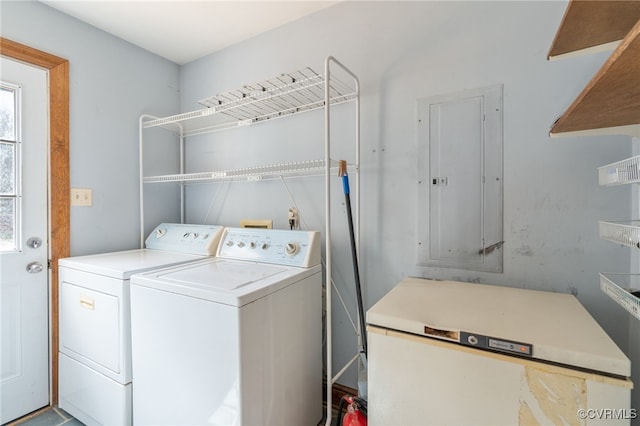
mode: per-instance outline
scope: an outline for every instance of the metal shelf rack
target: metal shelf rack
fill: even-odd
[[[283,177],[324,176],[325,190],[325,259],[326,347],[327,390],[326,425],[330,424],[332,417],[332,386],[351,364],[359,358],[357,354],[333,376],[332,345],[332,292],[331,225],[331,175],[337,176],[337,162],[331,158],[330,109],[336,105],[349,102],[355,103],[355,123],[354,162],[347,167],[354,177],[353,194],[356,252],[360,253],[359,244],[360,180],[359,176],[360,152],[360,91],[358,77],[335,58],[328,56],[324,62],[324,74],[320,74],[309,68],[302,69],[201,100],[202,109],[166,117],[141,116],[139,122],[140,214],[141,227],[140,244],[144,244],[144,186],[151,183],[178,182],[181,186],[181,214],[184,221],[184,184],[224,181],[258,181]],[[184,145],[186,137],[251,125],[316,109],[324,109],[324,159],[208,172],[185,173],[184,160]],[[172,131],[179,137],[180,174],[153,176],[146,176],[144,172],[144,130],[158,127]],[[353,326],[358,339],[365,330],[360,330]]]
[[[229,181],[258,181],[274,179],[278,179],[282,177],[301,177],[322,176],[326,169],[324,160],[305,160],[307,161],[294,162],[233,169],[218,171],[152,176],[143,177],[144,183],[165,183],[169,182],[188,183],[199,183]],[[338,162],[331,159],[331,174],[337,174],[338,168]],[[350,165],[349,171],[356,172],[356,166]]]
[[[623,308],[632,314],[635,318],[640,319],[640,278],[640,274],[606,273],[600,273],[600,287],[603,292]],[[603,186],[610,186],[636,183],[640,182],[640,156],[635,156],[627,159],[605,165],[598,168],[599,184]],[[640,220],[632,220],[630,221],[599,221],[599,234],[602,239],[633,248],[640,248]]]
[[[640,274],[627,274],[605,273],[600,273],[600,287],[602,291],[636,318],[640,320]]]
[[[162,118],[151,119],[142,124],[143,128],[162,127],[179,132],[185,137],[245,126],[264,121],[283,117],[324,107],[328,103],[334,105],[355,100],[359,94],[357,85],[347,83],[334,77],[328,80],[307,66],[307,68],[278,76],[261,82],[243,86],[235,90],[209,97],[199,101],[203,109]]]
[[[600,237],[603,239],[626,246],[636,248],[640,248],[640,221],[636,220],[637,221],[615,222],[599,221],[599,227]]]
[[[599,174],[599,184],[603,186],[609,186],[636,183],[640,182],[640,156],[636,156],[627,159],[609,164],[598,168]]]

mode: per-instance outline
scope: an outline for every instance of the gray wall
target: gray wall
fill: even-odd
[[[598,219],[629,219],[631,205],[629,188],[600,188],[597,179],[597,167],[630,156],[631,144],[629,137],[578,137],[550,140],[547,131],[607,58],[609,52],[551,62],[545,58],[567,4],[563,2],[350,2],[338,5],[181,67],[181,99],[183,111],[198,109],[198,99],[310,65],[321,73],[323,61],[328,54],[340,59],[360,77],[362,88],[362,205],[361,272],[368,308],[407,275],[463,280],[575,294],[623,350],[629,352],[629,315],[600,292],[598,271],[630,271],[629,251],[598,238]],[[490,85],[504,84],[504,274],[415,267],[416,193],[416,99]],[[213,170],[296,159],[300,144],[307,146],[309,159],[321,157],[322,115],[311,114],[194,139],[188,147],[189,171]],[[273,218],[277,227],[286,226],[286,211],[291,202],[290,193],[300,207],[308,228],[322,229],[322,188],[310,181],[291,181],[286,188],[280,183],[193,186],[188,193],[188,220],[215,222],[232,226],[245,217]],[[336,224],[336,279],[338,287],[352,288],[346,232],[338,219],[345,217],[338,187],[333,208]],[[345,316],[338,313],[334,320],[336,364],[342,364],[355,353],[355,339]],[[337,133],[349,132],[348,120],[336,121]],[[340,382],[353,386],[356,380],[353,368]],[[345,301],[353,312],[354,296],[345,290]]]
[[[574,293],[624,351],[639,356],[628,314],[599,292],[598,271],[629,271],[631,261],[628,250],[598,239],[597,219],[628,219],[631,208],[629,188],[599,188],[596,167],[631,155],[630,138],[620,137],[548,138],[549,125],[561,114],[608,56],[608,52],[549,63],[545,58],[567,2],[351,2],[338,5],[179,68],[174,64],[36,2],[0,2],[0,26],[2,36],[71,60],[71,186],[93,188],[94,207],[72,209],[72,255],[137,247],[138,239],[137,121],[140,114],[166,115],[198,108],[197,99],[309,65],[321,72],[324,58],[332,54],[358,74],[362,87],[362,203],[361,272],[368,308],[405,276],[414,275]],[[504,274],[415,267],[416,191],[416,99],[495,84],[504,83]],[[297,117],[195,139],[187,146],[190,172],[322,157],[322,115],[313,112]],[[323,229],[322,187],[313,178],[286,182],[192,186],[188,192],[188,221],[236,225],[240,218],[273,218],[277,227],[286,227],[286,211],[294,201],[300,209],[304,228]],[[354,312],[351,271],[340,186],[334,187],[335,280],[350,310]],[[355,340],[347,318],[336,308],[335,364],[341,364],[355,352]],[[335,115],[336,138],[347,142],[352,134],[349,107]],[[176,205],[157,205],[164,219],[176,218]],[[339,382],[355,386],[353,368]],[[350,157],[352,152],[338,148],[336,158]]]
[[[93,207],[71,207],[71,255],[78,255],[134,248],[139,246],[138,135],[138,119],[141,114],[151,111],[164,115],[176,113],[179,105],[179,66],[38,2],[26,1],[3,1],[0,5],[0,34],[4,37],[67,59],[70,63],[70,182],[72,187],[91,188],[93,192]],[[165,206],[167,217],[176,217],[177,206]]]

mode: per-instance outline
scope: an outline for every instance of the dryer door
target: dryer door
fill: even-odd
[[[60,298],[60,351],[73,358],[85,364],[122,383],[126,383],[131,380],[131,374],[122,367],[129,364],[125,358],[128,335],[123,329],[123,323],[129,315],[124,315],[123,310],[126,306],[122,299],[122,295],[112,294],[97,290],[95,285],[96,281],[114,281],[112,285],[122,288],[124,281],[76,271],[72,271],[68,275],[61,267]],[[87,288],[89,281],[93,288]],[[82,286],[84,279],[87,286]]]

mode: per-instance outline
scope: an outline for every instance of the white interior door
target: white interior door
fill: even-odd
[[[48,161],[48,76],[46,71],[5,58],[0,58],[0,285],[0,313],[1,317],[0,340],[1,349],[0,356],[0,423],[5,423],[49,404],[49,382],[48,293],[49,271],[47,266],[48,252],[48,193],[47,189]]]

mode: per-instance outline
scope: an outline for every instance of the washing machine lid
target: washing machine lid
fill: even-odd
[[[300,268],[254,262],[215,258],[210,258],[201,261],[136,275],[132,277],[131,284],[148,287],[158,290],[211,301],[237,307],[245,305],[314,274],[319,274],[321,269],[319,265],[311,268]]]
[[[159,268],[170,266],[203,259],[207,256],[185,253],[147,249],[136,249],[127,251],[115,252],[65,258],[59,260],[59,266],[97,274],[118,279],[129,279],[131,275]]]
[[[491,337],[494,346],[487,349],[509,353],[513,349],[523,351],[523,355],[542,360],[625,377],[630,377],[630,361],[573,295],[507,287],[450,281],[436,281],[417,278],[407,278],[401,282],[369,310],[366,315],[368,324],[390,329],[471,345],[468,340],[470,335],[475,336],[474,343],[484,338],[487,345]],[[513,344],[514,348],[499,346]]]

